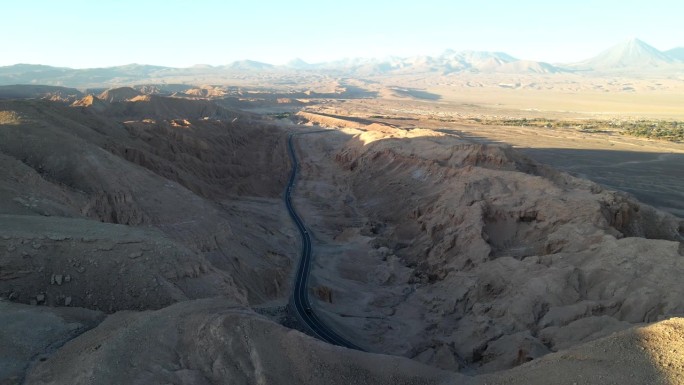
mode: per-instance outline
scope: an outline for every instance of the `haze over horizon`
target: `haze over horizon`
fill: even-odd
[[[34,0],[7,4],[4,8],[5,20],[0,29],[7,38],[0,66],[24,63],[79,68],[108,67],[134,63],[186,68],[198,64],[220,65],[247,59],[274,64],[283,64],[295,58],[314,63],[353,57],[378,58],[389,56],[439,55],[447,49],[464,50],[501,51],[522,59],[559,63],[577,62],[593,56],[607,48],[631,38],[638,38],[662,51],[684,45],[684,33],[674,31],[684,6],[676,1],[654,1],[647,4],[629,5],[616,1],[591,2],[579,1],[570,5],[527,0],[512,4],[501,1],[473,4],[442,1],[428,1],[408,4],[384,1],[368,4],[350,0],[343,6],[310,1],[231,4],[212,0],[194,2],[192,8],[181,2],[152,0],[141,3],[125,0],[114,3],[94,3],[78,0],[62,3]]]

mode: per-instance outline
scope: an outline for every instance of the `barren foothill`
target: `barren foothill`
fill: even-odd
[[[608,126],[610,120],[593,114],[546,113],[530,111],[514,111],[500,107],[485,107],[446,102],[440,104],[438,109],[429,110],[423,102],[407,100],[381,100],[372,102],[361,102],[349,101],[343,104],[335,103],[320,107],[306,109],[313,113],[328,115],[334,113],[340,116],[353,116],[350,121],[361,119],[405,129],[428,128],[467,140],[482,143],[504,143],[510,145],[536,160],[579,177],[589,179],[607,187],[631,193],[641,201],[684,218],[684,183],[680,171],[684,164],[684,143],[640,138],[622,134],[620,128]],[[556,127],[550,128],[521,124],[513,126],[478,124],[477,121],[494,119],[520,121],[524,117],[535,119],[543,117],[551,122],[561,120],[571,123],[576,121],[576,127]],[[586,120],[606,122],[599,129],[585,130],[579,128]],[[658,119],[649,114],[638,117],[642,119]]]
[[[558,109],[583,94],[629,109],[659,92],[666,104],[643,106],[639,113],[654,119],[678,119],[678,81],[662,82],[659,90],[648,90],[654,80],[632,81],[636,94],[622,90],[620,79],[576,83],[577,76],[557,76],[545,90],[509,75],[445,77],[441,83],[409,77],[373,80],[313,78],[307,83],[267,88],[273,77],[234,86],[143,85],[90,92],[38,87],[3,89],[16,97],[0,100],[0,303],[4,327],[0,334],[0,382],[10,384],[113,383],[239,383],[572,384],[576,383],[667,384],[682,382],[684,292],[679,282],[684,272],[680,167],[684,154],[683,144],[622,136],[618,133],[477,124],[476,118],[596,119],[613,104],[572,111]],[[332,327],[368,353],[331,346],[295,330],[286,308],[300,241],[281,198],[291,169],[286,144],[288,132],[315,132],[295,137],[300,170],[292,198],[312,237],[314,256],[310,293],[314,311]],[[595,86],[602,85],[610,97],[602,99]]]
[[[523,361],[627,327],[632,323],[658,319],[650,313],[657,297],[656,308],[679,315],[680,311],[677,277],[664,278],[680,267],[681,220],[640,204],[628,197],[533,162],[504,145],[478,144],[429,130],[406,130],[370,125],[362,131],[301,136],[301,147],[307,149],[307,158],[303,158],[300,202],[305,220],[318,230],[313,248],[318,251],[312,277],[327,294],[319,298],[321,308],[338,327],[366,342],[371,351],[393,352],[450,370],[492,371],[511,367],[518,359]],[[638,285],[653,300],[638,300],[633,291],[634,277],[647,271],[652,283],[640,280]],[[655,255],[668,260],[660,269],[649,265]],[[581,334],[572,331],[578,328],[587,329]]]

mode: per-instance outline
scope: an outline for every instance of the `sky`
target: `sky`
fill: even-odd
[[[380,58],[389,56],[438,55],[447,49],[464,50],[501,51],[521,59],[563,63],[585,60],[614,45],[636,37],[662,50],[684,46],[684,1],[578,0],[573,1],[491,0],[412,1],[358,0],[335,1],[207,0],[180,1],[176,0],[9,0],[2,3],[0,66],[25,63],[81,68],[104,67],[134,63],[181,67],[199,64],[222,65],[238,60],[248,59],[281,65],[295,58],[314,63],[353,57]]]

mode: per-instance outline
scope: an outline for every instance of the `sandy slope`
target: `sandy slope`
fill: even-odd
[[[5,384],[21,383],[26,371],[31,364],[38,362],[53,353],[67,341],[96,326],[106,317],[103,313],[79,308],[65,308],[39,307],[14,303],[4,300],[0,300],[0,321],[3,326],[0,336],[0,383]]]
[[[344,120],[343,111],[301,118],[348,128],[297,137],[302,167],[294,201],[315,237],[312,295],[318,298],[316,308],[339,331],[370,350],[407,357],[360,353],[330,346],[257,316],[248,306],[282,301],[289,292],[289,274],[298,245],[280,197],[289,170],[282,129],[308,131],[309,127],[270,127],[248,115],[222,108],[208,101],[146,96],[112,103],[92,98],[74,106],[44,101],[5,101],[0,103],[0,288],[3,327],[0,333],[0,383],[17,383],[27,374],[27,383],[299,383],[516,384],[577,383],[674,384],[682,381],[682,318],[642,325],[683,314],[681,220],[642,204],[629,197],[538,164],[505,145],[465,140],[463,133],[431,126],[407,129],[372,123],[362,116]]]
[[[195,298],[222,295],[243,303],[247,302],[246,294],[229,273],[218,269],[199,252],[170,239],[159,230],[103,223],[85,219],[13,215],[0,215],[0,246],[5,251],[0,258],[2,269],[0,276],[0,288],[12,301],[52,306],[75,306],[112,312],[123,309],[137,309],[160,308],[175,302]]]
[[[63,346],[56,354],[43,356],[28,373],[25,384],[80,384],[161,383],[204,384],[382,384],[528,384],[532,385],[553,384],[678,384],[684,379],[684,366],[680,352],[684,347],[684,320],[676,318],[640,328],[634,328],[558,353],[554,353],[514,369],[484,376],[468,377],[436,369],[403,358],[358,352],[331,346],[271,322],[247,309],[221,299],[206,299],[180,303],[161,310],[144,312],[121,312],[108,317],[103,323]],[[52,310],[57,317],[74,317],[68,313]]]
[[[317,230],[315,282],[324,294],[318,304],[336,326],[371,349],[408,356],[447,369],[484,372],[503,369],[623,329],[634,323],[647,322],[684,312],[679,277],[683,270],[680,251],[681,221],[615,192],[537,164],[505,146],[474,144],[432,131],[410,131],[367,126],[364,132],[350,130],[347,135],[336,132],[301,136],[301,148],[306,150],[298,196],[304,219]]]
[[[186,294],[169,296],[162,302],[115,304],[80,299],[78,304],[110,311],[126,308],[154,308],[170,303],[171,298],[191,298],[219,294],[215,289],[227,284],[234,298],[259,302],[284,296],[287,291],[291,251],[296,247],[286,212],[282,209],[279,195],[284,185],[288,169],[283,133],[260,125],[246,126],[213,120],[195,120],[180,124],[173,120],[121,122],[125,117],[105,117],[88,109],[66,107],[45,101],[3,102],[2,109],[16,113],[15,124],[5,125],[0,133],[0,175],[0,207],[3,213],[25,216],[27,223],[52,223],[71,240],[64,242],[43,241],[47,246],[31,248],[30,240],[49,237],[50,226],[18,238],[8,233],[6,243],[17,250],[5,256],[3,275],[20,275],[16,279],[0,281],[0,292],[7,296],[14,291],[21,292],[20,301],[28,303],[31,297],[50,287],[50,272],[38,270],[46,258],[58,270],[74,270],[66,266],[103,258],[116,266],[99,273],[113,284],[127,279],[133,287],[150,285],[153,276],[127,274],[125,265],[147,261],[158,270],[169,264],[198,279],[173,288]],[[83,219],[133,226],[152,226],[162,233],[139,236],[140,246],[125,245],[112,254],[107,247],[80,242],[92,229],[98,242],[118,244],[120,233],[134,230],[88,222]],[[200,111],[206,103],[177,100],[164,108],[187,103],[171,116],[193,110]],[[147,116],[157,117],[158,105],[153,102],[146,111]],[[24,289],[23,281],[41,279],[40,285]],[[135,102],[137,114],[145,110],[145,102]],[[4,218],[5,231],[12,229],[11,220]],[[81,280],[70,283],[70,287],[83,285]],[[179,264],[174,258],[182,255],[184,262]],[[202,280],[217,272],[216,279]],[[217,280],[226,282],[214,288]],[[127,290],[128,284],[120,284],[122,290]],[[22,256],[26,252],[34,262]],[[171,247],[173,253],[161,251]],[[142,252],[144,256],[128,257]],[[28,229],[40,228],[31,224]]]
[[[221,299],[184,302],[155,312],[136,313],[124,312],[111,316],[97,328],[66,344],[57,355],[37,365],[28,376],[26,384],[50,384],[65,383],[76,384],[167,383],[190,384],[414,384],[460,383],[460,377],[455,374],[438,371],[403,358],[364,354],[342,348],[331,346],[271,322],[246,309]]]
[[[499,384],[519,385],[526,384],[556,384],[560,385],[587,384],[650,384],[671,385],[684,383],[684,318],[674,318],[644,327],[634,328],[585,344],[557,353],[551,354],[540,359],[511,370],[478,378],[481,382],[492,385]]]

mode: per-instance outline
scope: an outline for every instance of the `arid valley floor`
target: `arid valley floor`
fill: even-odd
[[[684,317],[684,193],[684,142],[633,135],[626,129],[635,125],[668,126],[684,121],[684,78],[560,75],[465,74],[460,76],[367,78],[245,76],[216,82],[227,85],[151,84],[115,87],[0,86],[0,384],[669,384],[684,384]],[[325,323],[365,351],[332,346],[309,335],[288,305],[302,240],[282,201],[292,166],[286,142],[292,132],[300,165],[292,200],[310,232],[313,254],[309,293],[312,309]]]

